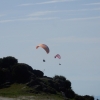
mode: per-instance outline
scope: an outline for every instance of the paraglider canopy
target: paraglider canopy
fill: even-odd
[[[57,53],[54,57],[54,58],[58,58],[61,59],[61,56],[58,54]]]
[[[50,51],[48,46],[44,44],[40,44],[36,46],[36,50],[37,49],[40,47],[41,47],[46,51],[47,55]]]

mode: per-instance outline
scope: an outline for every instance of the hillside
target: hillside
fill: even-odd
[[[9,56],[8,57],[0,58],[0,95],[3,96],[10,96],[8,97],[17,96],[22,96],[37,95],[39,98],[39,95],[43,97],[43,96],[47,96],[48,98],[52,97],[53,98],[57,98],[57,100],[61,100],[65,98],[68,98],[70,100],[94,100],[94,97],[92,96],[87,95],[83,96],[80,95],[75,93],[71,86],[71,82],[63,76],[57,75],[56,75],[53,77],[44,76],[44,73],[42,71],[34,69],[30,65],[23,63],[18,63],[18,61],[15,57]]]

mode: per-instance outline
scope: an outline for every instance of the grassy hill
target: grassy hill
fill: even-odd
[[[42,93],[33,93],[29,92],[33,89],[27,86],[25,85],[27,84],[13,84],[9,87],[0,89],[0,96],[3,97],[16,98],[16,99],[19,98],[21,100],[29,100],[33,98],[35,100],[52,100],[50,99],[55,100],[64,100],[63,96],[59,93],[55,94],[46,93],[40,92]]]

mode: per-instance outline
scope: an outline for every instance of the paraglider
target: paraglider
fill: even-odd
[[[61,56],[58,54],[57,53],[54,57],[54,58],[58,58],[61,59]],[[59,65],[61,65],[60,62]]]
[[[61,56],[58,54],[53,57],[61,59]]]
[[[46,51],[47,55],[50,51],[48,46],[44,44],[40,44],[36,46],[36,50],[37,49],[40,47],[42,48]],[[44,58],[43,61],[44,62],[45,62]]]

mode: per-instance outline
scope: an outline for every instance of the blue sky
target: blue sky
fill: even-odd
[[[44,74],[48,76],[52,77],[55,75],[62,75],[66,77],[66,79],[70,80],[72,84],[72,88],[77,94],[84,95],[91,95],[95,96],[100,95],[100,0],[8,0],[0,0],[0,48],[1,46],[0,53],[0,57],[13,56],[18,59],[19,63],[25,63],[31,65],[34,69],[38,69],[44,71]],[[37,49],[37,51],[35,47],[41,43],[47,44],[50,49],[50,53],[48,54],[41,48]],[[61,55],[62,59],[54,59],[54,57],[57,53]],[[43,58],[47,60],[44,64],[43,62]],[[60,63],[63,65],[59,66],[59,64]]]

